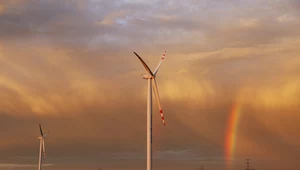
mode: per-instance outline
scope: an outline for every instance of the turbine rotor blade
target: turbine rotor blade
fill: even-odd
[[[44,138],[49,135],[51,131],[50,131],[44,136],[42,137]]]
[[[39,125],[40,131],[42,138],[44,136],[43,133],[42,128],[40,123]]]
[[[134,52],[134,53],[139,59],[148,73],[152,76],[154,76],[154,75],[150,69],[147,65],[138,54]]]
[[[165,50],[160,62],[159,63],[157,67],[154,72],[154,75],[156,75],[160,67],[160,66],[164,59],[166,55],[166,50]]]
[[[162,120],[163,123],[165,127],[166,125],[166,124],[163,113],[161,106],[159,94],[157,84],[155,78],[152,78],[153,83],[152,84],[155,95],[158,103],[158,108],[159,106],[160,113]]]

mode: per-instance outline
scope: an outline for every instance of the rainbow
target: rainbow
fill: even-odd
[[[225,151],[225,158],[227,166],[227,169],[230,169],[231,161],[234,157],[236,143],[236,139],[238,128],[238,123],[241,111],[241,104],[240,104],[237,102],[235,102],[232,106],[230,112],[230,114],[228,120],[226,132],[225,137],[225,141],[224,145]]]

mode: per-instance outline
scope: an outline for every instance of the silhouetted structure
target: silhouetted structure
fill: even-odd
[[[198,170],[204,170],[202,165],[199,169],[198,167]]]
[[[250,159],[246,159],[246,166],[245,170],[256,170],[252,168],[250,166]]]

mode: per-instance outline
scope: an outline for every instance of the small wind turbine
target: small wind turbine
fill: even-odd
[[[39,156],[39,163],[38,170],[42,170],[42,159],[43,161],[42,153],[44,157],[45,155],[46,157],[45,148],[45,143],[44,141],[46,137],[50,132],[50,130],[45,136],[43,133],[41,125],[39,123],[39,125],[41,136],[37,138],[40,140]]]
[[[152,170],[152,86],[157,100],[159,109],[163,124],[166,125],[164,118],[163,112],[161,107],[159,95],[156,81],[155,77],[166,54],[166,51],[165,51],[157,67],[153,73],[147,65],[138,54],[134,52],[134,53],[139,59],[145,68],[148,73],[148,74],[142,76],[143,78],[148,80],[148,84],[147,111],[147,170]]]

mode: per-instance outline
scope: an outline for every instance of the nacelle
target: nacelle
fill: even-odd
[[[150,79],[154,76],[148,75],[142,75],[142,78],[145,79]]]

